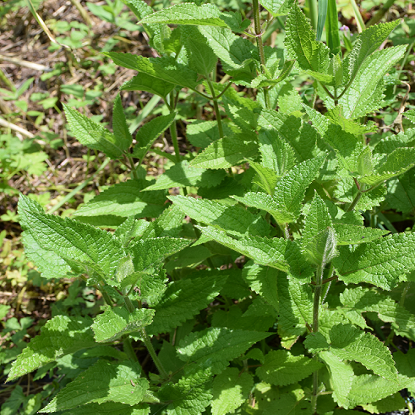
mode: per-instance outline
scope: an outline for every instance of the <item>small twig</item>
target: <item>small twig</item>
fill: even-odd
[[[7,57],[9,56],[0,55],[0,61],[4,61],[21,66],[40,71],[50,71],[51,69],[47,66],[31,62],[18,59],[19,58]]]

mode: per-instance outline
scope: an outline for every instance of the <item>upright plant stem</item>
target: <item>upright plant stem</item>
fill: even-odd
[[[210,79],[206,79],[211,93],[214,106],[214,109],[216,117],[219,133],[220,138],[223,138],[224,135],[223,132],[222,120],[221,119],[220,112],[218,104],[218,99],[217,99],[213,85]]]
[[[310,18],[313,29],[317,30],[318,14],[318,7],[317,0],[308,0],[308,4],[309,8]]]
[[[316,275],[316,284],[314,293],[313,312],[313,333],[317,333],[319,329],[319,317],[320,299],[321,295],[322,285],[324,266],[322,265],[317,268]],[[313,391],[311,401],[312,409],[314,415],[317,409],[318,387],[318,369],[313,374]],[[318,361],[318,355],[316,354],[314,358]]]
[[[260,19],[259,8],[259,4],[258,0],[253,0],[254,24],[256,39],[260,60],[262,70],[261,71],[263,74],[265,70],[265,65],[266,63],[263,43],[262,36]],[[269,102],[268,91],[266,87],[263,88],[266,107],[269,108]]]
[[[176,158],[176,161],[179,162],[181,161],[180,153],[178,143],[177,132],[177,128],[176,121],[172,121],[174,122],[170,125],[170,132],[172,140]],[[175,106],[174,102],[175,100],[173,93],[173,91],[170,95],[170,109],[173,113]]]
[[[165,379],[167,379],[168,375],[157,355],[153,346],[151,340],[146,331],[144,326],[140,331],[143,341],[159,372],[161,376]],[[128,296],[124,296],[124,301],[129,312],[131,313],[135,311],[135,308]],[[128,344],[127,347],[128,349]]]

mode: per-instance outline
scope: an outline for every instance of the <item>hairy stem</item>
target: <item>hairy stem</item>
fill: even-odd
[[[159,372],[162,377],[162,378],[167,379],[168,375],[157,355],[153,346],[150,338],[146,332],[146,331],[143,327],[140,331],[143,341]]]
[[[131,339],[127,336],[129,335],[124,335],[123,338],[123,349],[125,353],[126,353],[130,360],[137,362],[138,362],[138,359],[136,354],[132,346]]]
[[[324,266],[323,264],[317,268],[316,275],[316,284],[314,292],[313,313],[313,333],[317,333],[319,329],[319,316],[320,300],[321,294]],[[316,414],[318,393],[318,369],[313,374],[313,391],[311,401],[312,406],[313,414]],[[315,360],[318,360],[318,353],[314,357]]]
[[[254,27],[255,31],[257,46],[259,54],[262,71],[260,72],[264,73],[266,63],[263,43],[262,36],[260,18],[259,8],[259,4],[258,0],[253,0]],[[269,108],[269,102],[268,91],[267,86],[263,88],[266,107]]]

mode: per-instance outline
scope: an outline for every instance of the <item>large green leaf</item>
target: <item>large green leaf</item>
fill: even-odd
[[[199,222],[221,228],[232,234],[239,235],[249,234],[252,235],[268,235],[271,229],[267,223],[262,217],[253,214],[247,210],[238,206],[234,206],[217,201],[213,201],[205,199],[197,199],[190,197],[177,196],[173,197],[169,197],[184,213]]]
[[[125,255],[121,242],[116,237],[105,231],[67,218],[63,219],[57,216],[45,214],[38,203],[22,195],[19,201],[19,214],[22,226],[25,231],[30,233],[33,238],[44,250],[51,251],[66,261],[75,271],[88,273],[93,270],[105,278],[112,276],[119,262]]]
[[[173,57],[148,58],[138,55],[127,53],[108,52],[104,53],[109,57],[118,65],[144,73],[151,76],[173,84],[195,89],[199,82],[197,80],[197,73],[186,66],[178,62]]]
[[[316,360],[305,356],[293,356],[290,352],[283,350],[274,350],[265,355],[265,363],[259,368],[256,371],[257,376],[261,379],[274,385],[282,386],[298,382],[304,379],[310,375],[315,371],[322,367],[322,364]]]
[[[332,261],[337,270],[338,275],[340,279],[348,284],[366,282],[387,290],[393,289],[400,276],[415,269],[415,259],[412,253],[415,247],[415,235],[404,233],[402,234],[394,234],[373,242],[359,245],[354,250],[347,247],[339,247],[340,255]]]
[[[185,363],[192,364],[188,367],[189,372],[196,372],[204,370],[212,374],[219,374],[224,370],[231,360],[239,356],[255,343],[268,337],[271,333],[263,333],[254,331],[234,330],[223,328],[208,328],[202,331],[192,333],[180,342],[178,350],[178,355]]]
[[[199,6],[194,3],[187,3],[183,4],[177,4],[171,7],[163,9],[157,12],[147,16],[140,23],[161,23],[170,24],[193,25],[203,25],[223,27],[227,27],[227,24],[220,18],[221,14],[218,8],[212,4],[204,4]]]
[[[74,353],[79,350],[96,346],[91,328],[92,320],[88,317],[72,317],[59,315],[47,321],[40,334],[32,339],[28,345],[13,363],[8,376],[8,381],[13,380],[49,363],[54,361],[65,354]]]
[[[205,169],[190,167],[188,161],[184,160],[174,165],[163,174],[159,176],[156,183],[142,190],[147,191],[167,189],[174,187],[184,187],[188,186],[203,187],[210,187],[219,185],[227,174],[222,170],[214,171]]]
[[[385,40],[391,32],[400,22],[398,19],[387,23],[383,23],[369,27],[359,34],[357,38],[354,42],[352,51],[348,55],[345,60],[345,78],[346,82],[353,79],[366,59],[368,57],[379,48],[379,47]]]
[[[150,309],[138,309],[131,313],[123,306],[119,307],[112,307],[106,309],[104,313],[97,316],[92,327],[97,342],[110,342],[115,340],[126,334],[137,331],[150,324],[154,315],[154,310]]]
[[[255,159],[258,155],[258,145],[255,134],[240,133],[219,139],[210,145],[194,159],[192,161],[190,165],[196,167],[211,169],[215,169],[228,168],[242,163],[246,159],[251,158]]]
[[[386,197],[386,200],[391,207],[396,210],[405,214],[409,213],[415,209],[415,169],[411,169],[403,175],[391,180],[387,183],[388,189],[388,193]]]
[[[91,367],[86,370],[59,392],[47,406],[43,410],[43,412],[55,412],[90,403],[95,403],[114,402],[123,403],[127,402],[131,405],[137,404],[143,401],[146,391],[149,387],[149,382],[145,379],[140,377],[141,368],[139,363],[126,361],[118,364],[114,364],[104,360],[100,360]]]
[[[149,334],[155,334],[167,332],[181,325],[187,320],[191,318],[208,305],[219,293],[226,280],[223,275],[213,272],[209,276],[189,278],[171,283],[168,287],[161,300],[155,308],[156,312],[153,322],[147,329]]]
[[[128,180],[130,181],[119,183],[110,187],[77,210],[74,215],[75,217],[98,216],[111,214],[116,216],[127,217],[134,215],[137,217],[154,217],[159,215],[165,208],[165,191],[142,192],[143,188],[148,185],[148,181],[143,187],[142,182],[135,180]]]
[[[397,373],[391,353],[387,347],[378,339],[370,333],[364,333],[359,329],[351,325],[338,324],[332,327],[329,334],[331,342],[331,352],[342,360],[354,360],[359,362],[379,376],[396,381],[397,377]]]
[[[126,91],[146,91],[164,98],[173,90],[175,86],[174,83],[167,82],[156,77],[147,74],[142,72],[123,84],[119,90]]]
[[[228,368],[223,372],[214,378],[212,392],[213,396],[212,405],[212,415],[225,415],[228,413],[233,411],[241,406],[248,397],[253,385],[253,376],[249,373],[245,372],[240,375],[238,368]]]
[[[381,50],[374,53],[364,61],[345,94],[340,98],[339,103],[343,108],[345,118],[356,119],[376,110],[382,106],[383,78],[393,65],[399,61],[404,56],[407,45],[402,45]]]

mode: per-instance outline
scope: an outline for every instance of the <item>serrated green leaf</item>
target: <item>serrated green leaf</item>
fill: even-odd
[[[246,159],[250,158],[255,159],[258,155],[258,145],[255,134],[241,133],[225,137],[214,142],[192,160],[189,166],[211,169],[215,169],[228,168],[240,164]]]
[[[202,331],[192,333],[180,342],[178,350],[178,356],[185,362],[192,363],[196,371],[205,370],[213,374],[219,374],[228,366],[229,361],[239,356],[255,343],[269,336],[271,334],[252,331],[234,330],[223,328],[208,328]]]
[[[93,271],[97,272],[104,278],[112,276],[121,258],[125,257],[125,253],[121,244],[118,239],[106,231],[89,226],[68,218],[64,219],[43,213],[41,206],[34,201],[22,195],[19,200],[19,215],[23,229],[27,231],[44,250],[51,251],[63,259],[77,272],[87,272]]]
[[[402,377],[406,378],[407,382],[407,387],[409,391],[413,394],[415,391],[415,349],[410,349],[404,354],[400,351],[395,352],[393,355],[398,371]]]
[[[265,363],[259,368],[256,371],[257,376],[261,379],[274,385],[282,386],[298,382],[312,374],[315,371],[322,367],[322,364],[318,361],[305,356],[293,356],[290,352],[283,350],[276,350],[268,353],[265,357]]]
[[[103,152],[112,159],[118,159],[122,157],[125,144],[122,140],[118,140],[116,136],[112,134],[99,124],[95,123],[85,116],[73,109],[63,104],[65,110],[65,114],[72,133],[73,133],[79,142],[89,148]]]
[[[114,402],[106,402],[101,404],[94,403],[83,405],[77,408],[74,408],[69,411],[62,412],[61,415],[95,415],[99,413],[101,415],[118,415],[121,413],[124,415],[148,415],[150,412],[150,408],[148,404],[140,404],[132,406],[126,404],[122,404]]]
[[[175,86],[174,84],[157,78],[152,76],[145,73],[140,73],[128,81],[123,84],[120,89],[122,91],[146,91],[153,94],[157,95],[165,99],[169,93],[173,90]]]
[[[359,245],[353,250],[347,247],[339,247],[340,255],[333,260],[333,264],[337,270],[339,279],[347,283],[360,283],[363,281],[387,290],[392,289],[400,276],[415,269],[415,260],[412,254],[415,244],[415,234],[394,234],[373,242]]]
[[[364,405],[378,401],[399,391],[405,387],[407,383],[400,375],[397,380],[385,379],[384,378],[368,374],[359,376],[355,376],[353,380],[352,387],[347,398],[349,401],[349,407],[352,408],[359,405]]]
[[[279,274],[279,271],[271,267],[264,267],[256,264],[250,261],[243,268],[242,276],[247,283],[255,292],[263,297],[269,304],[273,305],[276,310],[279,310],[279,306],[277,282],[277,278]]]
[[[277,130],[261,130],[258,137],[259,143],[259,148],[262,158],[262,163],[264,167],[274,170],[278,176],[282,176],[294,167],[297,161],[294,150],[287,142],[280,139]]]
[[[355,76],[350,86],[344,95],[340,98],[339,103],[343,108],[345,117],[355,119],[363,116],[370,112],[374,111],[382,106],[383,78],[393,65],[401,59],[405,53],[406,45],[383,49],[376,52],[366,59]]]
[[[375,312],[380,320],[391,323],[395,331],[398,335],[402,335],[415,340],[415,316],[413,315],[403,307],[392,299],[373,290],[364,289],[361,286],[354,289],[347,289],[340,295],[340,299],[346,310],[349,309],[349,312],[357,312],[359,315],[364,312]]]
[[[313,332],[309,334],[308,334],[304,342],[304,346],[312,353],[321,352],[321,351],[329,349],[330,345],[327,342],[326,338],[319,332]]]
[[[357,159],[357,170],[360,176],[372,175],[374,172],[372,157],[372,153],[371,148],[368,146],[364,148],[364,149]]]
[[[204,149],[212,143],[220,139],[219,132],[216,121],[207,121],[193,120],[195,121],[188,124],[186,130],[186,136],[189,142],[193,145],[200,148]],[[223,124],[225,135],[229,136],[231,133],[226,124]]]
[[[148,227],[144,231],[142,235],[142,239],[160,237],[167,236],[174,237],[178,237],[181,230],[183,222],[185,215],[178,207],[173,205],[164,211],[157,219],[150,223]]]
[[[396,393],[388,397],[373,403],[362,406],[364,410],[369,412],[373,414],[386,413],[391,412],[400,411],[404,410],[407,406],[404,399],[398,391]]]
[[[299,161],[304,161],[322,153],[323,152],[316,147],[317,138],[318,138],[316,131],[309,124],[294,116],[288,116],[285,114],[272,110],[263,110],[258,120],[258,125],[261,127],[260,134],[265,131],[270,133],[268,140],[270,141],[277,140],[275,132],[283,141],[291,146],[295,153],[295,158]],[[284,167],[286,171],[289,169],[288,165]],[[278,154],[276,149],[274,154]],[[261,136],[259,139],[261,143]]]
[[[278,318],[279,330],[282,329],[283,333],[297,337],[303,334],[306,330],[306,324],[311,326],[313,319],[313,309],[312,302],[313,294],[309,285],[305,284],[300,284],[299,282],[285,276],[280,275],[278,279],[279,319]]]
[[[197,27],[191,26],[181,26],[182,42],[188,55],[189,63],[190,68],[194,70],[198,73],[204,76],[209,79],[209,75],[216,66],[218,61],[218,59],[208,44],[205,37],[200,32]],[[189,2],[184,5],[179,5],[188,8]],[[212,6],[210,3],[202,6]]]
[[[213,396],[212,401],[212,415],[225,415],[230,412],[231,412],[240,407],[248,397],[253,385],[253,376],[247,372],[240,374],[238,368],[228,368],[223,372],[214,378],[212,392]]]
[[[311,407],[311,403],[305,400],[305,395],[303,390],[298,384],[297,388],[287,393],[281,393],[274,399],[264,405],[264,409],[261,415],[312,415],[313,411]]]
[[[69,277],[72,272],[71,267],[58,255],[55,252],[42,248],[30,232],[22,232],[22,239],[26,256],[35,264],[38,270],[42,275],[42,277],[49,279],[57,279]]]
[[[348,395],[352,386],[354,374],[352,367],[346,362],[344,362],[336,355],[329,351],[323,351],[319,353],[319,357],[325,362],[328,368],[333,386],[333,399],[341,406],[345,408],[349,408],[349,402],[347,398]]]
[[[337,240],[337,245],[346,245],[367,243],[376,240],[389,233],[389,231],[384,231],[380,229],[369,228],[362,226],[347,224],[337,223],[333,225],[336,232]]]
[[[359,362],[364,365],[367,369],[371,370],[378,375],[396,382],[397,377],[397,373],[391,353],[387,347],[378,339],[370,333],[365,333],[354,326],[339,324],[332,327],[330,331],[331,348],[331,352],[339,358],[343,360],[354,360]]]
[[[131,313],[124,307],[113,307],[111,308],[107,308],[104,313],[97,316],[92,327],[95,334],[95,340],[98,342],[110,342],[115,340],[126,334],[139,330],[147,325],[151,324],[155,311],[151,309],[138,309]]]
[[[391,22],[374,25],[366,29],[361,33],[358,36],[353,45],[353,49],[352,50],[345,60],[345,83],[354,78],[363,63],[372,53],[376,51],[389,35],[394,28],[399,24],[399,21],[391,21]]]
[[[86,204],[80,207],[74,214],[75,217],[88,216],[114,215],[124,217],[128,217],[133,215],[136,217],[154,217],[162,213],[165,207],[165,191],[155,191],[150,193],[142,192],[144,187],[140,181],[134,180],[129,181],[116,184],[105,190]]]
[[[200,278],[190,278],[174,282],[169,285],[161,300],[155,308],[156,312],[153,322],[147,329],[149,334],[155,334],[167,332],[181,325],[187,320],[191,318],[208,305],[219,293],[226,280],[223,274],[214,274]]]
[[[117,65],[138,71],[170,83],[184,87],[195,89],[199,82],[197,80],[197,73],[186,66],[178,62],[172,57],[147,58],[140,55],[135,55],[127,53],[107,52],[104,54],[112,59]]]
[[[148,238],[144,240],[138,240],[132,243],[128,248],[128,250],[132,256],[135,271],[140,272],[147,272],[164,260],[165,258],[178,252],[188,246],[191,242],[190,240],[178,238],[160,237],[162,238]]]
[[[46,412],[55,412],[61,410],[70,409],[79,405],[90,403],[102,403],[110,401],[114,402],[123,403],[127,402],[131,405],[141,403],[149,386],[148,380],[138,377],[141,371],[141,367],[138,363],[126,361],[118,364],[113,364],[104,360],[100,360],[85,371],[63,389],[59,391],[52,401],[41,411]]]
[[[305,222],[302,241],[301,241],[302,249],[313,264],[318,265],[329,262],[334,254],[335,248],[337,241],[335,234],[329,229],[332,229],[332,221],[326,204],[316,192],[307,215],[305,215]]]
[[[415,148],[400,147],[394,150],[393,152],[386,156],[384,161],[379,165],[375,166],[375,174],[368,175],[361,177],[358,179],[360,183],[364,183],[370,186],[374,186],[384,181],[402,174],[415,166]]]
[[[415,169],[411,169],[403,175],[391,180],[387,182],[388,192],[386,198],[386,200],[391,207],[399,212],[406,214],[413,211],[415,207]]]
[[[249,211],[238,206],[233,206],[215,201],[204,199],[197,199],[190,197],[177,196],[173,197],[169,197],[184,213],[199,222],[214,226],[218,226],[223,229],[232,234],[239,235],[249,234],[256,235],[266,235],[270,233],[270,228],[266,221],[261,217],[254,215]]]
[[[257,184],[263,188],[269,195],[273,195],[276,184],[278,180],[278,177],[273,169],[268,168],[261,165],[261,164],[250,161],[250,166],[256,171],[257,175],[253,182]]]
[[[225,28],[202,26],[199,29],[216,55],[222,62],[224,72],[233,77],[233,81],[238,84],[249,86],[256,75],[252,64],[255,47],[250,41],[239,36],[234,35],[231,31]]]
[[[32,339],[28,345],[13,363],[7,381],[11,381],[53,361],[62,356],[69,353],[73,353],[79,350],[94,347],[96,344],[93,338],[93,334],[90,328],[92,321],[90,317],[73,317],[58,315],[47,321],[40,334]]]
[[[203,187],[210,187],[219,185],[226,175],[223,170],[215,171],[205,169],[190,167],[188,161],[184,160],[179,163],[177,163],[164,172],[166,173],[159,176],[155,184],[143,189],[143,191],[149,191],[167,189],[174,187],[184,187],[188,186]]]
[[[210,391],[209,385],[205,385],[209,377],[201,375],[202,376],[193,376],[181,378],[177,383],[173,385],[167,384],[161,388],[158,394],[162,400],[169,403],[167,407],[167,415],[198,415],[204,412],[205,409],[211,401],[212,395]]]
[[[358,168],[358,159],[363,150],[363,145],[361,137],[348,133],[342,129],[340,125],[331,122],[330,119],[321,114],[315,110],[307,106],[303,106],[313,123],[313,126],[321,136],[324,141],[335,151],[338,159],[344,168],[345,168],[350,172],[357,172]]]
[[[296,59],[301,69],[311,71],[316,73],[312,75],[318,76],[318,74],[326,74],[329,66],[329,55],[330,51],[328,47],[323,43],[315,40],[315,34],[310,24],[296,2],[295,2],[291,9],[286,22],[286,32],[285,45],[291,57]],[[327,80],[329,81],[330,76],[327,74]]]
[[[288,14],[292,4],[292,0],[262,0],[261,5],[265,8],[275,17],[284,15]]]
[[[114,102],[113,113],[113,129],[114,135],[121,150],[126,151],[130,146],[132,142],[132,137],[129,131],[124,112],[122,105],[121,98],[119,94],[118,94]]]
[[[140,23],[161,23],[170,24],[193,25],[203,25],[223,27],[227,27],[227,24],[220,18],[221,14],[218,8],[212,4],[205,4],[198,6],[197,4],[188,2],[184,4],[178,4],[161,10],[145,17]]]
[[[137,133],[136,138],[137,143],[135,145],[133,149],[132,157],[140,159],[140,160],[144,158],[147,153],[156,139],[172,124],[175,118],[176,113],[174,112],[167,115],[158,117],[150,121],[141,127]]]

